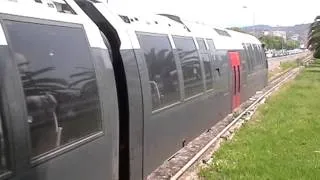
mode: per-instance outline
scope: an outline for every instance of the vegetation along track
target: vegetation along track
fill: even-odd
[[[247,120],[251,117],[258,105],[264,102],[266,97],[278,89],[285,83],[294,78],[300,71],[301,67],[296,67],[298,68],[293,68],[282,73],[278,76],[270,80],[267,87],[260,91],[254,96],[244,103],[231,115],[230,115],[221,121],[192,141],[166,161],[152,173],[146,179],[169,179],[173,180],[180,179],[195,179],[189,176],[197,176],[194,172],[196,167],[203,162],[205,163],[207,159],[210,159],[212,152],[214,152],[221,139],[228,137],[238,128]]]

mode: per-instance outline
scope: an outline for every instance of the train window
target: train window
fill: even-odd
[[[29,124],[33,157],[37,157],[60,147],[101,131],[101,118],[99,98],[94,67],[91,61],[90,51],[84,30],[79,27],[68,27],[49,25],[31,23],[12,21],[5,21],[5,23],[16,63],[20,74],[24,92],[28,115],[26,120]]]
[[[75,12],[65,0],[61,0],[57,1],[53,1],[54,4],[58,12],[70,14],[76,14]]]
[[[251,72],[252,70],[252,62],[250,58],[250,54],[248,48],[246,44],[243,44],[243,46],[245,53],[245,58],[248,65],[248,71]]]
[[[262,64],[265,64],[265,53],[263,48],[260,44],[259,46],[259,50],[262,62]]]
[[[209,54],[205,53],[201,53],[201,57],[204,67],[205,78],[207,87],[207,89],[212,89],[213,87],[213,77],[211,65],[210,58]],[[202,51],[206,51],[207,49],[204,39],[200,38],[197,38],[197,42],[199,46],[200,52]]]
[[[171,45],[169,39],[167,35],[138,34],[139,41],[142,49],[144,53],[148,69],[149,75],[149,83],[151,91],[152,99],[152,106],[153,110],[158,109],[165,106],[176,102],[180,100],[179,88],[179,84],[176,65]]]
[[[244,51],[241,51],[239,52],[240,54],[241,70],[243,71],[247,71],[248,67],[246,63],[245,55]]]
[[[253,59],[255,63],[255,65],[258,65],[259,63],[258,59],[257,59],[255,45],[253,44],[251,44],[252,51],[253,57]]]
[[[264,48],[260,45],[259,44],[260,49],[260,53],[262,61],[262,64],[265,65],[266,65],[267,62]]]
[[[197,38],[197,42],[200,50],[206,50],[207,48],[205,44],[204,39],[200,38]]]
[[[210,58],[208,54],[203,54],[205,53],[201,54],[202,61],[203,61],[205,76],[206,83],[207,89],[212,89],[213,87],[213,75],[211,65]]]
[[[215,28],[214,29],[218,34],[222,36],[226,36],[231,37],[231,36],[227,31]]]
[[[254,44],[253,46],[254,52],[255,57],[257,64],[261,64],[261,56],[260,58],[259,53],[257,45]]]
[[[215,47],[214,43],[212,39],[207,39],[207,43],[208,45],[210,50],[214,50],[215,48]]]
[[[252,69],[254,69],[255,68],[257,63],[256,64],[256,59],[254,54],[254,50],[252,44],[248,44],[249,47],[248,47],[250,55],[250,57],[252,65]]]
[[[256,45],[257,55],[257,56],[259,60],[259,64],[262,64],[263,63],[262,59],[261,52],[259,45]]]
[[[253,46],[251,44],[247,44],[247,48],[249,53],[249,58],[251,62],[252,67],[252,71],[255,67],[256,65],[256,62],[254,53]]]
[[[194,42],[192,38],[186,37],[182,37],[174,36],[173,38],[178,52],[181,63],[184,80],[185,97],[187,98],[200,93],[203,91],[204,87],[202,79],[201,67],[200,65],[199,56]]]

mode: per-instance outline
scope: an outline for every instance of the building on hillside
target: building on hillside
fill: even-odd
[[[263,34],[265,36],[271,35],[270,31],[264,31]]]
[[[274,36],[281,37],[285,40],[287,40],[287,35],[286,31],[272,31],[272,35]]]
[[[298,35],[300,34],[293,34],[290,38],[291,40],[298,41],[300,36]]]
[[[263,35],[266,36],[274,36],[281,37],[285,40],[287,40],[287,35],[286,31],[263,31]]]

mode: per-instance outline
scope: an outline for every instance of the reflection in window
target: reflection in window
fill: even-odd
[[[246,62],[248,65],[248,71],[251,72],[252,72],[252,62],[250,60],[250,55],[247,47],[246,44],[243,43],[242,46],[243,44],[244,51],[244,55]]]
[[[197,38],[197,42],[199,46],[199,49],[202,50],[206,50],[207,49],[204,41],[202,38]]]
[[[12,48],[14,52],[14,58],[17,64],[20,73],[27,105],[28,116],[27,120],[30,126],[32,149],[32,155],[35,156],[42,154],[66,144],[87,136],[93,133],[101,130],[101,122],[99,102],[95,71],[92,63],[89,49],[85,34],[81,28],[76,28],[28,23],[10,21],[6,21],[6,24]]]
[[[266,65],[267,61],[266,59],[266,55],[264,49],[261,45],[257,46],[259,47],[260,51],[259,50],[262,62],[263,65]]]
[[[174,36],[173,39],[179,54],[179,56],[181,63],[184,80],[185,96],[187,98],[200,93],[203,91],[204,87],[202,79],[201,70],[198,52],[197,52],[195,44],[192,38]]]
[[[207,39],[207,43],[209,48],[211,51],[215,49],[215,47],[214,43],[212,39]]]
[[[152,99],[152,104],[153,110],[157,109],[176,102],[180,100],[179,88],[179,84],[176,65],[175,62],[171,45],[167,35],[138,34],[140,44],[145,56],[146,62],[148,67],[149,77],[149,82],[151,91]]]
[[[202,60],[204,65],[205,75],[206,85],[207,89],[212,89],[213,87],[213,75],[211,65],[210,59],[208,54],[201,54]]]
[[[258,46],[254,44],[252,45],[254,52],[256,63],[257,65],[260,64],[261,61],[260,60],[259,54],[257,53],[259,53],[257,47]]]
[[[59,0],[61,1],[56,2],[58,1],[53,1],[58,12],[70,14],[76,14],[75,12],[65,0]]]
[[[246,46],[248,50],[250,62],[251,62],[252,69],[254,69],[256,65],[255,56],[254,55],[253,48],[251,44],[247,44],[247,46]]]
[[[202,61],[204,66],[204,70],[206,83],[207,89],[212,89],[213,87],[213,77],[211,65],[209,54],[202,52],[207,50],[204,39],[200,38],[197,38],[197,42],[199,46],[200,52],[202,51],[201,56]]]

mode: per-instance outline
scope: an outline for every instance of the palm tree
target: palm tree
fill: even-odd
[[[80,69],[83,71],[81,72],[72,74],[71,76],[70,74],[70,78],[79,78],[69,84],[69,88],[75,87],[79,85],[81,85],[80,92],[81,90],[81,94],[97,94],[96,76],[93,68],[80,67],[76,67],[76,69]]]
[[[308,47],[309,49],[314,51],[314,57],[319,58],[320,58],[320,16],[317,16],[314,21],[310,26],[309,34],[308,35]]]

